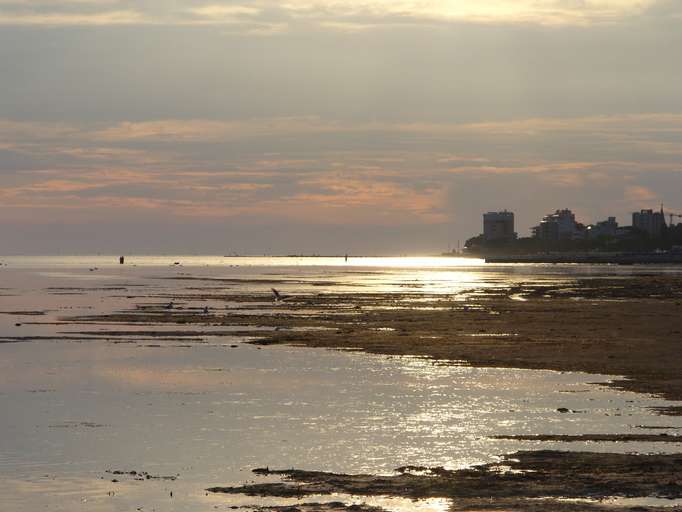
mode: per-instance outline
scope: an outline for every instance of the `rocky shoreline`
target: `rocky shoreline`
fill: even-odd
[[[241,486],[215,487],[206,490],[213,493],[242,494],[253,496],[274,496],[284,498],[302,498],[314,495],[332,495],[337,493],[366,496],[397,496],[414,499],[435,498],[449,498],[462,510],[534,510],[539,504],[533,500],[543,499],[543,510],[562,510],[566,499],[600,499],[606,496],[631,497],[654,496],[661,498],[674,499],[682,497],[682,455],[648,455],[565,452],[541,450],[517,452],[507,455],[499,462],[458,470],[409,466],[397,468],[395,475],[350,475],[312,471],[255,469],[255,473],[261,475],[276,475],[282,478],[281,482],[254,483]],[[593,510],[593,505],[572,503],[570,510]],[[613,507],[609,510],[627,510],[628,508]]]

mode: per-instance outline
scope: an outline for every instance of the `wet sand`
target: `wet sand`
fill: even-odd
[[[641,276],[628,278],[578,279],[568,285],[521,284],[484,290],[472,289],[448,295],[410,292],[373,293],[310,293],[296,295],[276,304],[269,293],[230,292],[205,285],[209,279],[196,279],[197,287],[181,293],[158,296],[159,303],[110,314],[64,318],[65,323],[149,325],[146,331],[133,331],[151,337],[195,338],[200,330],[157,330],[151,325],[231,327],[257,345],[284,344],[362,350],[378,354],[427,356],[442,362],[487,367],[559,370],[623,376],[608,385],[636,392],[657,394],[670,400],[682,400],[682,278],[675,276]],[[433,497],[454,499],[451,510],[605,510],[601,504],[566,502],[560,498],[643,497],[682,498],[682,455],[630,454],[540,451],[510,453],[501,462],[463,470],[405,467],[388,476],[339,474],[294,470],[279,471],[261,470],[258,474],[283,476],[284,482],[210,488],[210,492],[285,497],[341,493],[368,496],[388,495],[415,498]],[[642,434],[638,439],[588,432],[573,439],[541,435],[532,440],[615,442],[678,442],[675,436]],[[80,332],[85,337],[125,338],[126,331],[91,331]],[[182,306],[187,301],[205,300],[215,304],[207,311]],[[311,503],[299,506],[301,511],[347,509]],[[680,414],[681,407],[659,409],[660,414]],[[609,506],[608,510],[634,510],[628,506]],[[171,309],[163,306],[169,299],[178,304]],[[268,510],[292,510],[286,507],[272,507]],[[658,510],[647,506],[635,510]],[[580,411],[558,411],[570,415]]]
[[[675,443],[682,443],[682,436],[674,435],[665,433],[661,434],[592,434],[570,435],[501,435],[493,436],[494,439],[503,439],[525,441],[541,441],[566,442],[633,442],[652,442]]]
[[[454,361],[481,367],[506,367],[583,372],[624,376],[610,385],[638,392],[656,394],[671,400],[682,400],[682,278],[676,276],[654,277],[645,276],[625,279],[582,279],[569,286],[527,285],[483,291],[471,290],[452,296],[406,293],[331,293],[294,296],[273,308],[270,295],[201,293],[190,297],[226,301],[240,305],[225,311],[203,312],[179,309],[171,311],[148,306],[134,311],[74,319],[78,321],[127,323],[202,324],[217,326],[243,326],[241,334],[254,337],[257,344],[290,344],[317,347],[356,349],[381,354],[425,356],[444,361]],[[270,332],[250,331],[248,327],[271,328]],[[680,414],[680,408],[671,408],[660,413]],[[188,296],[179,295],[168,298],[179,302]]]

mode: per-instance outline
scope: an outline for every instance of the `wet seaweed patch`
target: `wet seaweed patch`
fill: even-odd
[[[103,424],[87,421],[66,421],[58,423],[49,425],[48,424],[48,428],[100,428],[107,427],[110,425]]]
[[[411,466],[397,468],[395,475],[342,474],[292,469],[282,470],[258,469],[257,474],[264,476],[279,476],[283,481],[247,484],[242,486],[210,487],[207,492],[269,497],[299,497],[340,493],[364,496],[397,496],[415,499],[428,498],[459,498],[496,499],[503,498],[571,498],[600,499],[614,497],[654,497],[677,499],[682,498],[682,454],[656,455],[579,452],[542,451],[519,451],[505,456],[499,462],[456,470]]]
[[[50,287],[46,288],[47,291],[52,292],[87,292],[110,291],[126,291],[129,287],[136,286],[145,286],[143,285],[114,285],[116,286],[94,287]]]
[[[671,276],[649,275],[640,275],[638,276],[587,278],[577,279],[568,283],[557,283],[545,284],[537,283],[512,285],[506,289],[507,293],[526,299],[549,298],[569,298],[605,300],[610,299],[682,299],[682,281]]]
[[[125,477],[138,481],[155,480],[174,481],[178,479],[180,475],[179,473],[175,475],[154,475],[145,471],[129,470],[111,470],[109,469],[104,472],[114,476],[113,482],[117,482],[120,478]]]
[[[69,334],[97,337],[127,337],[168,338],[180,339],[185,338],[214,337],[242,337],[260,335],[264,334],[262,330],[159,330],[101,330],[69,331]]]
[[[627,504],[621,506],[615,503],[619,501],[589,499],[537,498],[526,499],[522,498],[500,498],[492,501],[488,498],[469,498],[467,499],[457,499],[449,508],[449,512],[501,511],[528,512],[680,512],[680,507],[671,507],[666,505],[656,506],[631,505]]]
[[[669,426],[647,425],[637,425],[633,428],[652,430],[682,430],[682,427],[673,426]]]
[[[682,416],[682,406],[666,406],[662,407],[655,407],[649,408],[652,410],[660,414],[671,416]]]
[[[230,507],[257,512],[388,512],[383,508],[362,503],[360,504],[347,504],[337,501],[322,503],[297,503],[293,505],[257,506],[252,506]]]
[[[41,316],[46,315],[47,311],[0,311],[0,314],[6,315],[21,316]]]
[[[0,337],[0,344],[5,343],[18,343],[25,342],[48,341],[68,341],[81,342],[92,341],[96,338],[81,336],[62,336],[58,335],[50,336],[39,336],[22,336],[10,337],[6,336]]]
[[[663,433],[659,434],[591,434],[569,435],[499,435],[490,437],[493,439],[507,440],[530,441],[572,442],[652,442],[675,443],[682,443],[682,437],[674,434]]]

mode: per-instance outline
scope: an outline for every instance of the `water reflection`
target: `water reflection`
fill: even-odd
[[[419,268],[470,267],[484,264],[483,259],[430,256],[384,257],[351,257],[347,260],[343,257],[306,257],[288,256],[260,257],[177,255],[168,256],[161,255],[127,256],[125,267],[193,267],[212,266],[235,267],[245,266],[260,267],[331,267],[354,268],[360,267],[383,268]],[[2,262],[9,267],[22,268],[85,268],[89,269],[120,268],[118,256],[108,255],[86,256],[11,256],[3,257]]]

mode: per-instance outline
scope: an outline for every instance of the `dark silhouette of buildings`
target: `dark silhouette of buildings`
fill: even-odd
[[[544,216],[540,224],[532,228],[533,237],[543,240],[555,241],[560,240],[571,240],[585,237],[585,227],[576,221],[574,213],[568,209],[556,210],[554,213]]]
[[[655,212],[651,209],[643,209],[639,212],[634,212],[632,215],[632,226],[637,229],[648,234],[652,238],[657,238],[661,237],[666,226],[664,213],[662,207],[660,212]]]
[[[595,224],[585,225],[577,221],[574,213],[569,209],[560,209],[543,217],[540,223],[532,229],[532,237],[518,237],[514,230],[514,213],[509,211],[489,212],[483,214],[483,233],[466,241],[465,253],[482,255],[574,253],[573,254],[600,252],[651,254],[667,251],[678,253],[682,252],[682,223],[673,226],[672,220],[675,215],[682,218],[682,214],[669,214],[671,221],[669,227],[665,221],[665,213],[661,210],[644,209],[632,214],[633,226],[619,226],[616,218],[612,216]]]
[[[483,236],[486,241],[507,241],[516,239],[517,235],[514,230],[514,213],[506,210],[499,212],[489,212],[483,214],[483,224],[484,228],[483,232]]]

